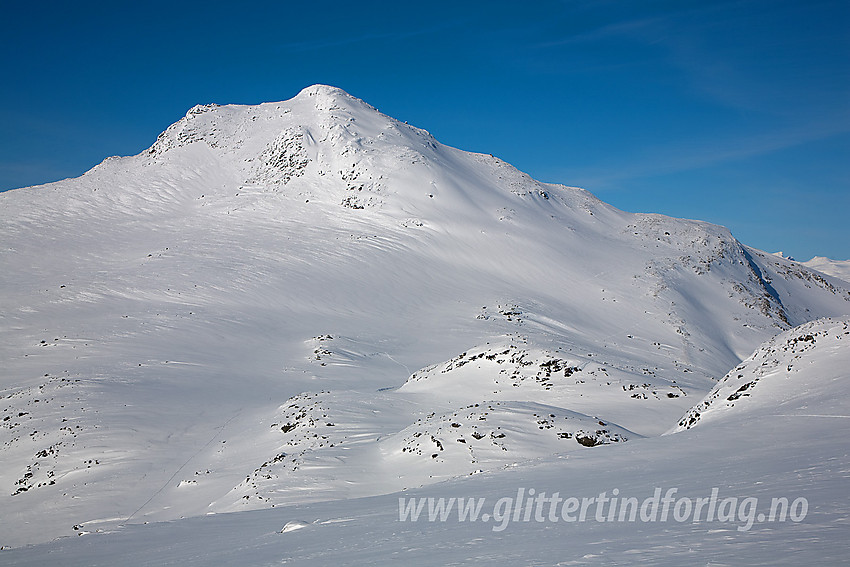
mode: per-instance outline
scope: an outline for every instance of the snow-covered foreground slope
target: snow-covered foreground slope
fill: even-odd
[[[680,421],[676,430],[689,429],[702,423],[743,417],[756,418],[760,416],[769,419],[788,410],[798,417],[810,406],[817,417],[841,417],[848,412],[848,398],[842,391],[850,385],[850,376],[846,364],[850,349],[850,326],[847,319],[841,320],[824,319],[802,325],[778,335],[761,346],[753,355],[729,372],[700,403],[693,407]]]
[[[255,106],[195,107],[139,156],[108,159],[80,178],[0,194],[0,460],[0,546],[16,546],[121,525],[393,493],[460,476],[499,478],[495,471],[558,453],[583,462],[634,455],[631,445],[666,447],[660,436],[759,344],[785,329],[820,317],[850,315],[849,284],[740,244],[724,228],[700,222],[617,211],[581,189],[539,183],[498,159],[442,146],[426,132],[399,122],[335,88],[314,85],[288,101]]]
[[[735,372],[762,377],[749,396],[710,419],[711,409],[694,429],[523,463],[509,468],[394,494],[123,527],[111,533],[92,534],[2,553],[5,565],[271,565],[361,565],[382,564],[437,565],[460,564],[483,565],[836,565],[846,562],[848,509],[846,498],[850,466],[844,422],[847,418],[850,317],[807,324],[765,344]],[[581,510],[563,511],[571,500],[590,501],[582,520]],[[422,498],[422,511],[414,522],[410,506]],[[462,521],[458,512],[460,498],[467,503]],[[632,518],[630,497],[640,504]],[[440,516],[440,498],[444,511],[454,498],[452,509]],[[725,393],[733,385],[720,383],[717,390]],[[712,392],[699,407],[718,399]],[[474,521],[468,502],[478,506]]]

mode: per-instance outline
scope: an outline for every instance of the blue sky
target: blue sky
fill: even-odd
[[[745,244],[806,259],[814,255],[850,259],[850,3],[843,1],[653,1],[566,0],[554,2],[272,2],[241,5],[231,2],[150,2],[129,3],[59,2],[6,5],[0,28],[2,86],[0,98],[0,191],[79,175],[109,155],[134,155],[149,146],[160,132],[197,103],[254,103],[292,98],[301,88],[318,82],[338,86],[395,117],[424,128],[450,146],[497,155],[540,180],[582,186],[621,209],[702,219],[725,225]]]

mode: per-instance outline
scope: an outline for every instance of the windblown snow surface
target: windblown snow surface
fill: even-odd
[[[196,106],[138,156],[108,159],[79,178],[0,194],[0,334],[0,565],[298,564],[711,565],[836,564],[847,556],[849,465],[847,441],[850,283],[741,244],[723,227],[696,221],[618,211],[582,189],[541,183],[491,155],[469,153],[442,145],[427,132],[392,119],[340,90],[317,84],[285,102],[248,106]],[[657,488],[681,498],[756,499],[766,518],[773,498],[798,504],[786,521],[760,520],[743,507],[737,514],[687,521],[596,516],[592,507],[583,522],[519,512],[523,496],[652,498]],[[401,517],[400,498],[474,498],[491,521]],[[516,521],[496,523],[495,502],[515,498]]]

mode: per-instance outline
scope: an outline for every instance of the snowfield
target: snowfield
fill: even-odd
[[[109,158],[79,178],[0,194],[0,547],[2,565],[334,564],[682,565],[838,564],[846,557],[850,463],[847,438],[850,283],[738,242],[726,228],[697,221],[619,211],[581,189],[538,182],[495,157],[451,148],[334,87],[315,85],[284,102],[247,106],[197,105],[138,156]],[[658,488],[678,499],[733,498],[712,519],[633,521],[590,507],[583,522],[523,508],[516,494],[651,499]],[[484,518],[401,519],[399,498],[483,498]],[[800,504],[784,521],[768,521],[773,498]],[[499,500],[519,511],[496,532]]]

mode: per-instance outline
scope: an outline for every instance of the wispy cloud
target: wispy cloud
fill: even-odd
[[[536,43],[532,47],[542,49],[574,45],[608,40],[617,37],[634,35],[656,27],[664,23],[667,18],[659,17],[651,17],[611,23],[595,28],[579,32],[560,39]]]
[[[737,138],[716,138],[683,145],[659,146],[649,148],[626,161],[613,160],[603,166],[581,169],[570,169],[568,173],[572,178],[568,181],[590,188],[623,186],[630,180],[695,170],[767,154],[850,133],[850,120],[832,121],[786,128]]]
[[[656,72],[664,67],[675,71],[682,80],[679,86],[689,89],[692,95],[711,103],[738,110],[768,113],[778,116],[798,115],[809,107],[845,105],[850,95],[846,74],[835,75],[833,66],[824,59],[843,57],[845,64],[849,43],[840,24],[829,25],[830,13],[840,22],[850,11],[837,9],[835,0],[814,0],[805,4],[759,0],[715,1],[700,4],[631,10],[618,3],[592,3],[590,7],[572,8],[573,14],[562,14],[565,36],[531,44],[530,48],[543,52],[550,50],[570,59],[570,65],[552,66],[553,72],[570,73],[589,67],[599,71],[641,63],[632,55],[639,52],[650,58]],[[588,23],[586,27],[569,24],[582,21],[582,14]]]

